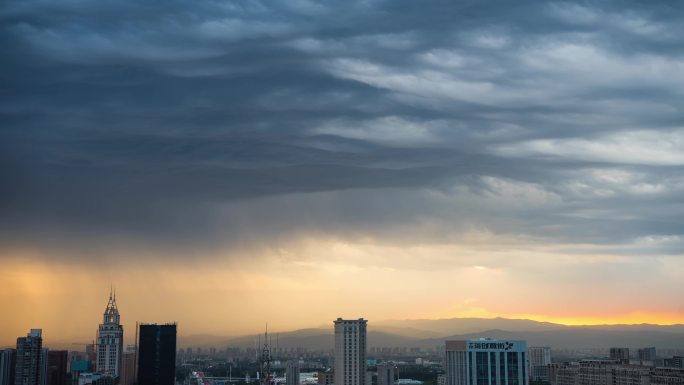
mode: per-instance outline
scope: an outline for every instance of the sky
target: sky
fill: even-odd
[[[261,331],[266,321],[277,331],[330,324],[338,316],[373,320],[463,317],[513,317],[574,324],[619,323],[684,323],[684,21],[684,4],[678,1],[363,1],[4,0],[0,6],[0,277],[0,346],[40,326],[47,339],[80,342],[93,337],[114,284],[128,337],[137,322],[179,322],[179,333],[234,335]]]

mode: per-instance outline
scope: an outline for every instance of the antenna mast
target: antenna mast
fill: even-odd
[[[271,348],[268,337],[268,326],[266,323],[266,328],[264,336],[264,343],[261,354],[261,385],[273,385],[273,381],[272,377],[271,368],[272,359]]]

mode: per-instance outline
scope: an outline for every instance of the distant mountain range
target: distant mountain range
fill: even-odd
[[[368,347],[396,347],[401,346],[426,348],[442,345],[446,339],[470,339],[483,337],[527,340],[530,345],[543,345],[558,348],[578,349],[583,348],[607,348],[613,346],[637,347],[654,346],[661,349],[684,349],[684,325],[680,324],[663,326],[651,324],[572,326],[521,319],[452,318],[433,320],[409,320],[369,321],[368,332]],[[332,325],[328,328],[312,328],[280,333],[272,336],[272,342],[282,347],[299,347],[311,349],[333,349]],[[246,348],[255,346],[260,337],[255,335],[234,338],[205,335],[179,336],[179,346],[206,347],[210,346],[221,347],[230,346]]]

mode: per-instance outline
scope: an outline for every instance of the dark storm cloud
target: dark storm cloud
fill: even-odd
[[[4,242],[18,244],[57,240],[61,243],[141,242],[157,247],[166,244],[232,243],[247,238],[264,243],[301,232],[343,237],[371,236],[413,242],[443,242],[452,234],[482,227],[495,233],[528,235],[545,242],[633,245],[644,253],[678,253],[682,234],[684,62],[684,10],[679,2],[397,1],[326,2],[188,1],[5,1],[0,8],[0,42],[4,50],[0,66],[0,180],[2,191],[0,227]],[[435,224],[421,231],[420,223]]]

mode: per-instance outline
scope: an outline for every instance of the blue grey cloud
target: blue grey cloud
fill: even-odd
[[[608,245],[618,252],[681,254],[684,147],[684,8],[679,2],[399,1],[318,2],[308,1],[40,1],[7,1],[0,5],[0,125],[0,234],[5,245],[139,242],[154,247],[252,242],[266,244],[303,233],[345,238],[368,236],[394,242],[448,242],[454,234],[482,228],[497,234],[520,235],[551,243]]]

